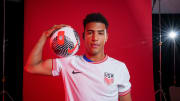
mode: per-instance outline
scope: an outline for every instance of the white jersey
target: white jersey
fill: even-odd
[[[66,101],[118,101],[118,95],[122,96],[130,92],[131,84],[129,81],[130,78],[129,73],[124,63],[123,63],[108,56],[105,57],[102,61],[96,62],[88,62],[82,57],[84,56],[68,56],[70,57],[53,59],[53,67],[52,72],[53,76],[57,76],[61,73],[62,75],[65,87],[65,96]]]

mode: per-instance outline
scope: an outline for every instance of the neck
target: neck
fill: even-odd
[[[106,55],[105,56],[104,52],[101,54],[96,54],[94,55],[86,53],[87,54],[85,54],[87,58],[93,61],[96,61],[94,62],[100,61],[104,59]]]

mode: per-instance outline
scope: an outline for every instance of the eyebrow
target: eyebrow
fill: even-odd
[[[99,32],[104,32],[106,30],[96,30]],[[86,31],[90,31],[94,32],[94,30],[88,30]]]

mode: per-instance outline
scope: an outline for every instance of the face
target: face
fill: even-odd
[[[104,54],[104,47],[106,40],[107,42],[107,38],[108,38],[106,29],[105,24],[98,22],[91,22],[87,24],[86,23],[85,31],[85,35],[84,40],[85,38],[85,44],[86,52],[90,55]]]

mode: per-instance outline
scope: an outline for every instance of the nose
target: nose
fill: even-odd
[[[93,33],[92,37],[92,41],[97,41],[98,39],[98,34],[97,33]]]

